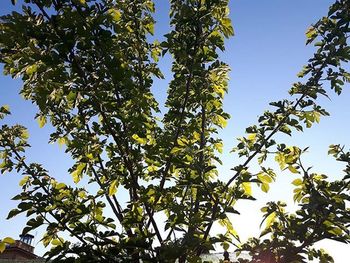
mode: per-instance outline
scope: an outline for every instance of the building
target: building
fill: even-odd
[[[0,254],[0,263],[5,262],[38,262],[36,261],[41,262],[40,257],[34,254],[34,247],[32,246],[33,238],[35,237],[29,234],[24,234],[26,235],[20,235],[20,240],[15,240],[15,244],[9,245],[8,244],[4,252]]]

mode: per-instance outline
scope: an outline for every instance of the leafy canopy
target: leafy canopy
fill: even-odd
[[[45,255],[56,261],[107,262],[181,262],[201,262],[199,255],[213,249],[218,242],[226,249],[231,245],[237,246],[238,251],[248,251],[255,262],[302,262],[316,258],[321,262],[332,262],[331,256],[312,247],[316,242],[328,238],[344,242],[350,242],[349,227],[350,154],[339,145],[331,146],[329,153],[346,165],[344,178],[333,182],[327,180],[326,175],[313,173],[300,161],[305,149],[275,141],[275,135],[282,133],[289,135],[310,127],[329,113],[316,103],[319,96],[327,96],[330,88],[340,95],[344,83],[350,81],[346,66],[350,59],[349,35],[350,0],[338,0],[331,6],[328,14],[307,30],[307,44],[313,43],[318,50],[298,75],[301,80],[290,87],[291,98],[271,103],[271,108],[260,116],[257,124],[246,129],[246,136],[239,138],[235,150],[242,163],[232,168],[234,175],[227,181],[221,181],[216,167],[222,163],[217,154],[222,152],[223,142],[217,135],[218,130],[225,127],[229,116],[223,110],[223,97],[227,91],[229,66],[220,60],[217,52],[224,51],[224,39],[233,35],[227,0],[170,0],[170,31],[163,42],[151,42],[149,36],[154,33],[154,3],[150,0],[70,0],[24,0],[21,13],[15,12],[0,18],[0,60],[4,65],[4,73],[23,80],[22,96],[37,106],[37,120],[40,127],[50,124],[54,129],[50,136],[50,142],[57,142],[75,162],[69,170],[75,184],[68,185],[55,179],[41,164],[26,162],[25,149],[29,147],[27,130],[24,126],[3,124],[0,129],[0,173],[15,171],[24,175],[20,183],[23,191],[13,198],[19,201],[18,207],[10,211],[8,219],[24,212],[28,218],[24,233],[44,225],[47,229],[40,242],[52,248]],[[294,199],[301,207],[294,213],[287,213],[282,202],[271,202],[261,209],[265,213],[261,237],[242,244],[229,217],[230,213],[238,214],[235,205],[238,200],[255,200],[251,189],[255,184],[267,193],[277,173],[266,165],[270,159],[275,160],[282,170],[287,170],[296,175]],[[159,106],[151,91],[153,79],[163,77],[157,65],[159,57],[167,53],[172,55],[172,79],[169,85],[165,114],[160,114]],[[219,223],[226,230],[223,234],[215,235],[211,232],[213,225]],[[0,119],[11,113],[6,105],[0,109]],[[13,240],[5,239],[0,244],[0,251]],[[259,170],[249,167],[256,159]],[[65,241],[65,233],[73,238]]]

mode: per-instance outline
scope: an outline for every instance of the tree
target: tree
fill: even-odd
[[[228,216],[237,212],[234,204],[240,199],[254,200],[251,191],[252,183],[267,192],[277,173],[265,165],[268,159],[275,159],[281,168],[300,175],[295,181],[295,199],[302,207],[294,214],[285,213],[283,203],[270,203],[264,207],[266,226],[262,233],[265,239],[252,239],[238,249],[251,252],[253,262],[305,262],[306,258],[317,258],[322,262],[331,262],[331,256],[313,248],[314,243],[327,238],[349,243],[349,184],[350,154],[337,144],[330,147],[330,154],[346,164],[345,176],[341,181],[329,182],[325,175],[311,173],[302,163],[301,156],[306,149],[275,142],[275,135],[281,133],[290,134],[310,127],[328,112],[315,101],[320,96],[326,96],[328,86],[340,95],[344,82],[350,81],[345,65],[350,59],[350,48],[348,44],[350,16],[350,0],[338,0],[330,8],[329,14],[307,30],[308,44],[313,43],[318,48],[314,56],[298,75],[303,80],[294,84],[290,90],[291,99],[271,103],[275,110],[263,112],[257,124],[246,129],[247,135],[240,140],[235,150],[242,159],[241,165],[233,167],[234,175],[226,182],[220,180],[216,167],[221,162],[216,153],[221,151],[222,141],[215,134],[224,127],[229,116],[222,110],[222,101],[227,88],[229,66],[218,59],[218,50],[224,50],[224,38],[233,35],[227,0],[171,0],[171,30],[163,43],[149,41],[149,34],[153,34],[154,22],[152,15],[155,6],[151,0],[96,1],[92,0],[25,0],[22,13],[14,13],[1,17],[0,30],[0,60],[5,66],[5,73],[23,80],[22,96],[38,106],[37,120],[42,128],[48,121],[54,128],[49,141],[65,145],[66,153],[76,162],[69,171],[76,185],[67,185],[56,180],[41,164],[27,162],[25,158],[28,135],[27,129],[20,125],[9,126],[5,124],[0,128],[1,172],[16,170],[24,175],[20,183],[24,191],[13,198],[20,201],[18,208],[10,211],[9,218],[25,212],[29,218],[24,233],[46,224],[46,232],[42,239],[44,245],[53,247],[46,255],[56,261],[107,262],[173,262],[199,262],[201,253],[213,249],[213,244],[220,243],[226,250],[230,244],[237,245],[240,240]],[[157,117],[160,111],[151,91],[153,78],[163,78],[157,66],[158,56],[170,53],[173,57],[173,78],[169,86],[166,104],[167,111],[161,119]],[[226,233],[215,236],[210,234],[214,222],[225,227]],[[123,190],[128,194],[128,202],[120,202],[117,193]],[[255,160],[259,162],[260,171],[252,171],[248,166]],[[0,110],[2,119],[11,112],[4,106]],[[161,215],[167,219],[164,227],[157,218]],[[68,233],[73,240],[64,240],[61,233]]]

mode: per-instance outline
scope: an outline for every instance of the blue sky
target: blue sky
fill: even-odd
[[[245,127],[255,123],[258,115],[268,108],[268,102],[288,97],[288,89],[297,79],[296,75],[316,49],[305,45],[305,32],[308,26],[327,13],[328,7],[333,1],[325,0],[297,0],[289,1],[267,0],[230,0],[231,17],[235,30],[235,36],[226,42],[226,52],[220,56],[232,69],[228,93],[225,98],[225,110],[232,116],[226,128],[220,134],[224,141],[224,154],[222,158],[225,164],[219,169],[221,178],[230,178],[230,168],[239,162],[234,155],[228,153],[236,142],[236,138],[243,135]],[[331,100],[323,100],[319,102],[331,113],[331,117],[322,119],[320,124],[287,140],[288,143],[305,147],[310,146],[310,151],[305,161],[317,171],[330,174],[332,178],[340,178],[341,167],[327,156],[328,145],[337,143],[350,145],[348,139],[350,112],[348,105],[350,92],[346,86],[343,94],[339,97],[332,94]],[[5,121],[10,124],[19,123],[29,128],[31,149],[26,153],[29,160],[41,163],[56,177],[63,181],[72,182],[66,170],[72,163],[57,144],[47,144],[50,127],[39,128],[34,118],[36,110],[34,106],[22,99],[18,93],[22,82],[0,75],[0,105],[9,104],[13,114]],[[261,215],[255,211],[268,200],[284,200],[292,205],[290,182],[294,179],[290,174],[281,173],[277,181],[272,187],[269,194],[257,194],[260,202],[239,204],[242,212],[241,218],[233,218],[237,230],[244,238],[257,233]],[[0,236],[17,236],[25,224],[25,217],[19,217],[9,221],[5,220],[8,211],[17,204],[9,199],[21,190],[18,185],[21,175],[13,173],[0,176]],[[161,39],[168,29],[168,1],[156,0],[157,13],[155,17],[157,21],[155,38]],[[161,60],[160,65],[166,77],[164,80],[154,82],[154,94],[160,103],[164,102],[167,86],[171,76],[169,71],[170,61],[168,56]],[[335,257],[337,263],[345,262],[345,247],[325,241],[325,245]],[[0,15],[5,14],[14,9],[9,1],[0,1]],[[39,255],[45,250],[39,245],[37,251]]]

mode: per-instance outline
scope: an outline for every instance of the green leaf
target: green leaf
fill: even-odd
[[[10,114],[10,106],[8,105],[4,105],[0,107],[0,113],[9,114]]]
[[[221,244],[221,245],[226,252],[228,250],[230,246],[229,243],[225,242]]]
[[[17,215],[22,212],[23,211],[21,211],[17,209],[12,209],[9,213],[6,219],[9,219]]]
[[[333,229],[327,231],[327,232],[332,234],[338,236],[342,235],[343,232],[342,229],[338,228],[339,227],[336,227],[332,228]]]

